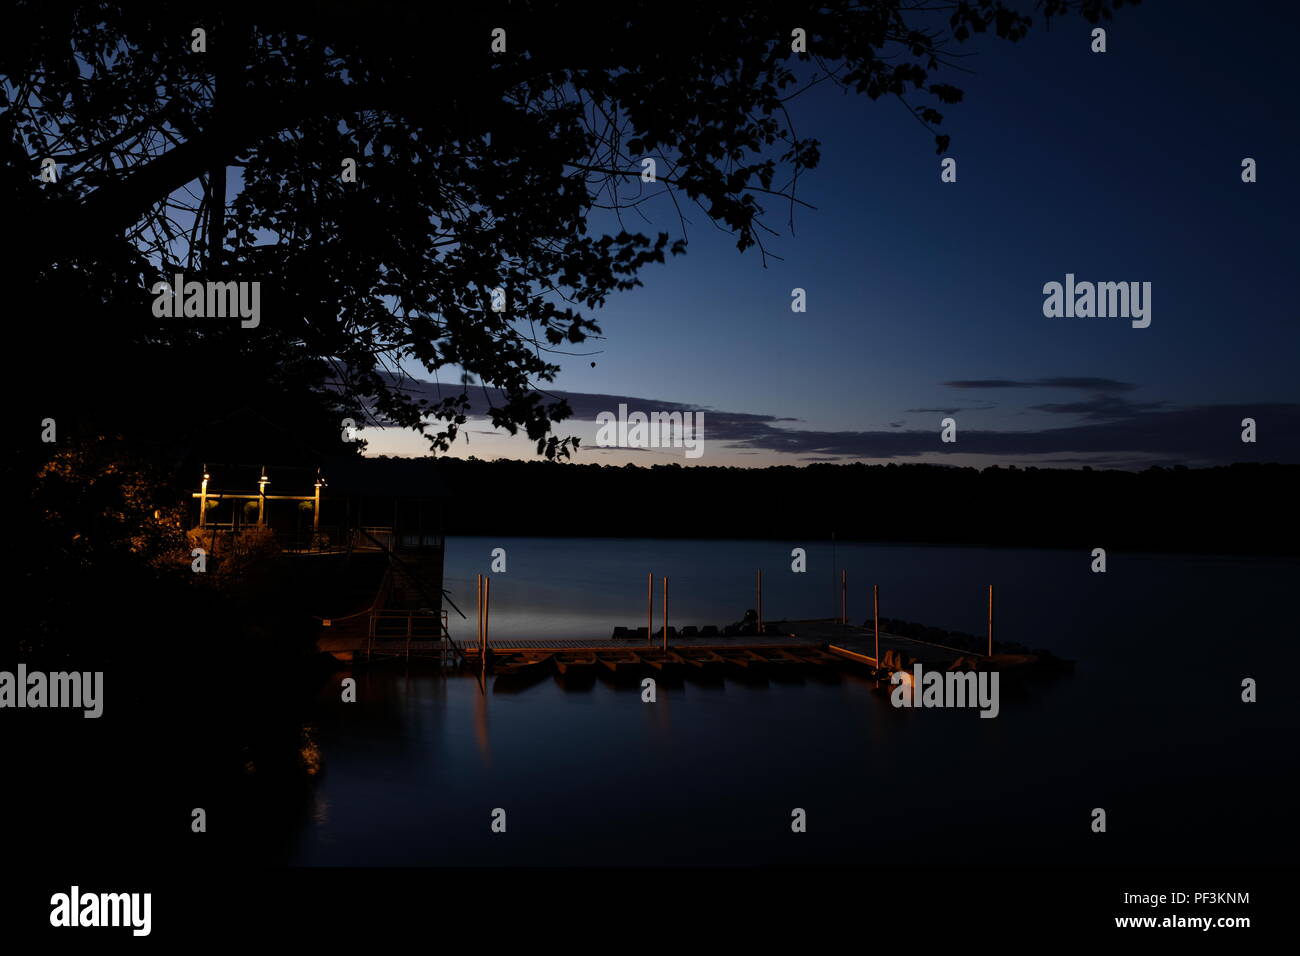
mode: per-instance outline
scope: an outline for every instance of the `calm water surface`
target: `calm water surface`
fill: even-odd
[[[641,703],[639,690],[599,681],[587,690],[566,689],[553,677],[515,693],[425,666],[388,665],[357,669],[359,702],[340,703],[337,673],[303,717],[322,760],[309,807],[291,836],[288,862],[304,865],[754,864],[759,863],[1293,863],[1298,842],[1281,794],[1294,788],[1298,709],[1292,685],[1300,639],[1293,612],[1299,565],[1283,561],[1111,553],[1107,574],[1092,574],[1086,552],[860,545],[789,542],[449,538],[446,583],[458,605],[473,614],[475,573],[490,571],[492,548],[506,548],[507,572],[493,574],[493,637],[605,637],[612,626],[644,623],[646,571],[669,576],[672,624],[725,624],[753,605],[754,570],[763,568],[765,618],[829,616],[837,611],[836,567],[848,570],[851,620],[868,616],[870,584],[880,584],[883,615],[982,634],[987,583],[997,585],[996,635],[1078,660],[1076,675],[1003,697],[999,718],[979,719],[974,711],[898,710],[857,677],[798,683],[660,685],[657,704]],[[1240,702],[1242,677],[1260,681],[1260,703]],[[1108,833],[1094,835],[1088,826],[1094,806],[1107,809]],[[790,549],[808,548],[808,573],[790,572]],[[494,835],[488,827],[495,807],[506,810],[507,833]],[[790,832],[793,808],[807,811],[808,833]],[[452,615],[455,636],[473,638],[474,624]]]

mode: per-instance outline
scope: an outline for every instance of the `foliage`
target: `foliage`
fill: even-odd
[[[1026,11],[1001,0],[965,0],[936,7],[889,0],[795,4],[718,2],[684,17],[644,0],[582,8],[553,0],[471,5],[319,2],[305,12],[270,4],[172,5],[42,1],[13,4],[0,45],[0,147],[7,155],[0,197],[30,233],[23,262],[37,308],[58,300],[80,323],[69,386],[106,401],[70,410],[166,436],[185,426],[157,397],[256,399],[256,408],[283,411],[277,399],[308,400],[322,424],[363,408],[384,421],[425,429],[437,450],[456,438],[475,378],[505,396],[489,413],[494,426],[535,439],[539,454],[564,457],[576,441],[551,433],[571,410],[540,390],[560,370],[556,360],[601,333],[592,315],[612,294],[638,285],[642,268],[685,250],[689,207],[735,236],[738,249],[766,251],[768,203],[795,212],[798,180],[819,162],[818,140],[796,133],[790,104],[810,86],[830,81],[873,99],[898,98],[946,150],[938,106],[960,102],[962,90],[940,79],[958,44],[979,33],[1017,41],[1030,27],[1035,6],[1044,19],[1075,11],[1096,22],[1127,0],[1041,0]],[[153,319],[145,289],[174,274],[263,282],[265,319],[256,330]],[[413,400],[389,375],[402,362],[458,377],[438,401]],[[677,235],[632,231],[624,222],[655,205],[675,211]],[[61,164],[57,183],[41,183],[35,174],[44,156]],[[507,28],[507,52],[490,52],[490,30]],[[644,156],[659,163],[657,183],[640,181]],[[790,52],[794,27],[807,31],[807,53]],[[106,386],[104,360],[125,387],[121,397]],[[342,159],[357,159],[359,180],[343,182]],[[188,374],[151,374],[183,357]],[[490,292],[505,289],[506,311],[493,311]],[[206,52],[191,49],[195,29],[205,30]]]
[[[121,442],[99,435],[92,441],[69,441],[58,447],[38,473],[31,494],[31,505],[44,524],[48,538],[58,543],[70,561],[87,568],[130,555],[158,569],[188,567],[186,507],[176,503],[166,481],[148,466],[123,453]]]

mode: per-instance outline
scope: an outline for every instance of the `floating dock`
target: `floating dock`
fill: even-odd
[[[984,654],[885,632],[826,619],[770,622],[764,634],[718,635],[670,638],[665,649],[662,637],[651,643],[644,636],[619,639],[524,639],[494,638],[485,642],[463,641],[414,634],[387,636],[338,632],[319,638],[317,648],[347,662],[390,659],[433,659],[509,676],[546,671],[566,676],[590,673],[608,676],[764,672],[846,667],[888,672],[921,664],[928,669],[990,669],[1035,668],[1048,663],[1033,654]]]
[[[598,674],[620,677],[727,671],[746,675],[759,672],[789,673],[841,667],[867,668],[876,679],[919,665],[928,670],[1007,670],[1025,674],[1070,672],[1072,665],[1043,650],[1032,653],[999,653],[993,638],[993,585],[988,586],[988,640],[896,622],[899,629],[951,641],[950,645],[880,629],[878,587],[872,586],[872,626],[848,625],[846,572],[841,572],[841,605],[839,618],[763,621],[762,572],[756,572],[756,610],[747,611],[743,622],[725,627],[669,626],[668,579],[663,577],[661,626],[655,627],[654,575],[647,575],[646,627],[612,627],[606,639],[490,639],[491,578],[481,574],[476,578],[476,641],[454,640],[449,633],[446,610],[436,616],[426,608],[389,607],[393,577],[390,570],[370,608],[333,621],[323,619],[317,649],[345,662],[423,658],[503,676],[537,675],[551,670],[563,677]],[[1022,652],[1026,648],[1013,644],[1001,649]]]

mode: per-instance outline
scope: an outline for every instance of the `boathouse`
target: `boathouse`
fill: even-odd
[[[211,450],[230,456],[241,448],[263,455],[262,460],[200,460],[190,498],[193,503],[193,536],[204,543],[214,557],[255,546],[292,556],[343,556],[351,565],[353,557],[382,555],[383,574],[376,578],[366,605],[390,609],[421,610],[439,616],[442,610],[446,491],[431,460],[366,459],[345,448],[332,455],[308,444],[300,436],[246,407],[213,422],[193,450]],[[374,565],[374,560],[356,561],[359,577],[361,564]]]

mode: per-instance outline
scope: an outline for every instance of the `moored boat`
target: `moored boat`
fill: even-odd
[[[685,657],[676,651],[670,651],[668,655],[668,660],[680,668],[696,670],[697,669],[703,669],[705,665],[704,661]]]
[[[639,655],[631,651],[600,651],[595,654],[598,663],[609,672],[618,677],[625,677],[640,673],[644,669],[645,663]]]
[[[519,655],[501,662],[492,664],[492,671],[499,676],[537,675],[549,671],[551,660],[556,655],[549,653],[529,654]]]
[[[577,676],[594,673],[598,662],[595,653],[590,651],[557,652],[551,659],[558,673],[563,676]]]
[[[729,651],[713,652],[715,656],[722,660],[730,669],[746,672],[752,669],[757,661],[762,659],[752,658],[743,650],[727,650]]]
[[[666,655],[662,649],[652,649],[639,652],[640,661],[657,676],[670,679],[680,677],[688,668],[694,670],[697,666],[689,665],[687,661],[674,651],[669,651]]]
[[[676,653],[686,661],[689,665],[703,673],[719,673],[727,668],[727,661],[717,653],[709,649],[701,648],[678,648]]]

